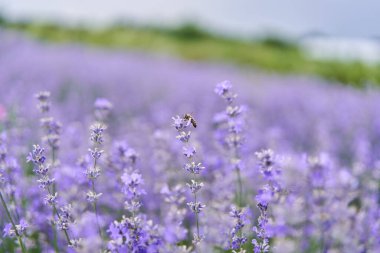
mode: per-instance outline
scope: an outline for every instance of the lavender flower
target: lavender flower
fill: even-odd
[[[99,123],[94,123],[90,128],[91,132],[91,141],[95,144],[99,144],[99,145],[103,143],[104,142],[103,137],[103,133],[106,128],[105,126]]]
[[[120,222],[114,221],[110,226],[108,231],[110,235],[111,240],[108,245],[109,250],[112,252],[119,252],[121,251],[134,253],[145,252],[149,252],[158,253],[159,251],[160,240],[157,234],[157,228],[151,220],[146,220],[145,216],[139,215],[134,217],[128,217],[124,216]]]
[[[142,187],[144,183],[141,175],[135,166],[137,155],[134,150],[125,152],[131,155],[130,166],[126,168],[121,178],[123,184],[122,191],[124,193],[125,201],[125,208],[129,214],[129,216],[124,215],[120,221],[115,220],[111,223],[107,232],[109,233],[111,239],[108,244],[108,249],[112,252],[116,252],[125,251],[133,253],[148,252],[154,253],[159,251],[161,240],[158,234],[158,228],[152,221],[147,219],[145,215],[138,212],[142,204],[141,201],[141,196],[146,193]]]
[[[258,207],[260,211],[260,215],[258,219],[258,225],[253,228],[253,230],[255,233],[258,239],[254,239],[253,238],[252,243],[254,247],[254,253],[264,253],[269,252],[270,248],[269,241],[270,237],[268,233],[267,232],[268,218],[268,214],[267,210],[268,206],[266,203],[262,203],[258,202]]]
[[[113,106],[111,102],[104,98],[99,98],[95,100],[94,106],[95,112],[94,110],[95,119],[100,122],[104,122],[108,117],[112,110]]]
[[[185,170],[192,174],[199,175],[201,171],[205,169],[205,168],[201,163],[197,163],[193,161],[189,161],[191,162],[185,164],[184,167]]]
[[[193,244],[196,248],[203,239],[204,236],[200,234],[199,223],[199,215],[206,206],[197,200],[198,198],[198,191],[203,187],[203,183],[196,181],[195,176],[200,174],[200,173],[205,167],[200,163],[193,160],[196,153],[195,147],[191,146],[189,142],[191,135],[191,131],[187,129],[191,126],[195,127],[191,122],[192,119],[188,117],[182,117],[177,116],[172,118],[173,120],[173,126],[178,132],[177,138],[184,144],[183,148],[183,152],[188,161],[184,165],[184,169],[191,174],[195,178],[191,179],[191,184],[187,184],[195,200],[187,203],[187,204],[191,211],[195,214],[196,226],[196,233],[193,234]]]
[[[333,181],[329,180],[329,171],[333,169],[327,156],[321,155],[321,157],[312,157],[308,159],[309,172],[307,176],[307,182],[309,185],[311,192],[307,200],[307,206],[312,208],[312,213],[311,217],[307,217],[306,223],[312,222],[315,230],[319,231],[319,236],[318,240],[320,245],[321,251],[325,252],[329,252],[332,242],[331,227],[334,222],[333,213],[329,208],[330,205],[333,205],[333,201],[330,197],[329,192],[334,189],[331,184]],[[310,240],[308,239],[306,234],[305,240]],[[340,215],[344,215],[342,211]]]
[[[277,177],[280,173],[280,170],[275,159],[274,154],[272,150],[263,150],[256,153],[260,170],[264,177],[267,183],[260,189],[256,197],[257,205],[260,212],[260,215],[258,219],[258,224],[254,226],[253,230],[257,237],[251,241],[253,245],[255,253],[264,253],[269,252],[270,248],[269,241],[271,235],[268,231],[269,216],[268,211],[270,204],[274,202],[278,196],[281,190],[280,184]]]
[[[38,101],[37,107],[41,113],[40,123],[43,131],[42,141],[48,145],[50,153],[50,161],[48,166],[47,164],[49,170],[56,170],[59,164],[58,155],[58,151],[61,145],[61,141],[60,137],[62,125],[53,117],[48,113],[51,111],[50,92],[46,91],[42,91],[35,95]],[[39,187],[46,189],[50,189],[46,187],[51,186],[52,192],[57,192],[57,186],[53,177],[51,180],[47,175],[45,175],[38,179]],[[58,252],[58,239],[55,228],[53,226],[53,232],[55,251]],[[56,204],[55,200],[51,198],[45,197],[44,201],[52,206],[54,210]],[[36,166],[35,170],[45,170],[44,166]],[[55,215],[53,210],[53,221]],[[49,195],[54,196],[54,193]]]
[[[22,192],[20,186],[24,181],[24,175],[23,171],[15,157],[11,155],[12,151],[8,150],[9,143],[7,132],[3,132],[0,136],[0,185],[2,185],[3,192],[8,201],[9,201],[8,206],[11,212],[15,214],[17,220],[20,220],[20,213],[24,210],[21,210]]]
[[[227,102],[230,103],[237,97],[237,95],[231,92],[232,86],[232,84],[227,80],[224,81],[217,84],[215,89],[215,93],[225,99],[226,99]]]
[[[258,160],[258,163],[260,171],[264,177],[264,178],[268,183],[268,187],[272,188],[273,194],[277,193],[281,191],[281,187],[278,180],[279,180],[279,176],[281,175],[281,168],[280,170],[279,165],[276,161],[276,158],[273,151],[269,149],[265,150],[263,150],[259,152],[256,152],[255,154]]]
[[[41,112],[43,116],[40,120],[42,128],[44,131],[44,135],[41,139],[48,144],[51,149],[52,161],[52,165],[54,166],[56,162],[56,151],[59,149],[60,145],[61,123],[57,121],[52,117],[48,115],[50,108],[50,92],[44,91],[35,94],[38,101],[37,107]]]
[[[74,219],[72,215],[72,206],[69,204],[60,208],[59,212],[59,218],[57,221],[57,228],[60,230],[67,231],[69,228],[69,224],[74,222]],[[71,241],[70,239],[69,245],[70,245],[72,240],[76,241],[80,239],[72,239]],[[73,246],[72,244],[71,246]]]
[[[355,253],[380,252],[379,195],[380,114],[379,110],[380,92],[375,89],[351,89],[337,85],[325,85],[324,81],[305,78],[260,75],[258,79],[242,74],[240,69],[206,64],[188,63],[170,59],[158,59],[133,53],[107,52],[96,50],[82,50],[75,45],[53,46],[33,41],[7,31],[0,31],[1,71],[0,84],[6,92],[0,93],[0,129],[7,132],[5,149],[0,144],[0,190],[15,226],[11,223],[4,207],[0,216],[1,232],[14,237],[0,239],[3,251],[21,251],[16,232],[23,218],[29,225],[21,236],[24,246],[33,251],[53,252],[55,232],[46,220],[54,220],[56,228],[69,231],[71,245],[82,249],[65,248],[66,240],[58,234],[56,251],[98,252],[106,239],[97,235],[93,211],[87,209],[96,201],[101,209],[101,220],[110,224],[115,219],[110,246],[115,251],[130,252],[129,245],[134,245],[135,251],[157,251],[171,253],[202,251],[211,252],[224,249],[237,252],[247,251],[245,240],[253,235],[246,233],[248,225],[238,214],[228,215],[232,205],[238,213],[258,203],[255,238],[260,248],[270,247],[269,251],[275,253],[306,252],[310,251]],[[77,172],[75,164],[77,153],[89,146],[82,127],[89,117],[85,112],[97,93],[115,100],[115,117],[111,118],[112,105],[105,99],[95,100],[95,120],[104,124],[116,123],[102,133],[103,141],[98,147],[90,146],[91,151],[81,163],[81,172],[93,167],[94,158],[98,159],[98,167],[86,174],[96,181],[96,192],[86,185],[92,180]],[[174,146],[165,120],[179,108],[191,108],[193,114],[205,121],[215,115],[213,125],[199,125],[197,144],[191,144],[195,133],[190,122],[178,117],[176,125],[180,129],[187,125],[186,130],[176,134],[178,141],[184,143],[185,149]],[[34,141],[38,135],[32,122],[37,118],[41,118],[42,145],[46,153],[30,157],[36,177],[35,186],[31,185],[30,166],[22,166],[18,159],[26,153],[26,144]],[[222,75],[231,76],[240,82],[238,98],[230,82],[222,82],[214,89],[226,106],[221,113],[215,114],[216,102],[206,84]],[[208,204],[201,212],[202,232],[208,235],[197,250],[190,246],[192,237],[188,230],[195,231],[195,213],[200,207],[197,202]],[[288,167],[279,166],[276,155],[264,151],[257,167],[251,155],[257,147],[270,146],[290,156]],[[126,137],[141,151],[138,159],[127,145],[115,145],[109,154],[106,150],[112,135]],[[52,91],[52,95],[43,93],[38,95],[40,115],[30,108],[31,96],[42,82]],[[299,158],[326,151],[333,163],[329,164],[319,157],[317,161]],[[48,195],[47,189],[51,190],[50,202],[56,205],[60,219],[49,204],[43,206],[43,198]],[[65,132],[52,115],[64,115]],[[74,204],[69,216],[63,208],[66,202]],[[240,105],[240,99],[255,110],[250,112]],[[130,168],[141,159],[140,172]],[[241,172],[242,188],[240,193],[237,171]],[[126,169],[129,176],[125,178],[128,188],[121,179]],[[213,132],[219,145],[214,145],[210,137]],[[59,99],[59,103],[52,108],[52,97]],[[194,164],[186,167],[183,161],[191,159]],[[203,152],[202,164],[198,166],[198,155]],[[203,196],[196,201],[192,198],[194,193]],[[134,201],[129,199],[135,195],[134,190],[140,197]],[[74,227],[71,222],[74,215],[78,219]],[[80,235],[85,239],[81,241],[73,238]],[[139,194],[143,186],[147,194]],[[132,71],[125,73],[125,65]],[[252,84],[252,79],[262,84]],[[194,204],[188,208],[186,201]],[[129,210],[135,212],[134,220]],[[185,168],[183,174],[177,168]],[[184,181],[185,175],[193,175]],[[258,170],[245,169],[254,167]]]
[[[22,236],[23,236],[28,225],[24,219],[20,220],[20,224],[16,224],[14,221],[6,203],[2,193],[0,189],[0,199],[3,207],[8,218],[11,223],[5,225],[4,230],[3,228],[4,236],[5,237],[12,237],[16,236],[17,238],[23,253],[26,253],[26,249],[22,240]]]
[[[200,213],[203,209],[205,206],[205,205],[199,202],[191,202],[187,203],[187,204],[192,212],[196,214],[196,215]],[[194,193],[195,195],[195,192]]]
[[[240,250],[246,242],[248,240],[246,236],[243,235],[242,231],[248,220],[246,210],[235,207],[232,207],[230,214],[231,217],[235,219],[235,224],[231,231],[231,238],[230,248],[233,250]]]
[[[33,151],[29,153],[29,154],[27,157],[27,162],[32,162],[37,166],[38,170],[36,170],[37,172],[40,171],[45,171],[47,168],[43,166],[45,162],[46,158],[44,154],[45,150],[38,145],[33,145]]]
[[[3,230],[4,236],[7,237],[11,237],[20,236],[20,237],[24,235],[26,230],[29,226],[27,222],[23,219],[21,219],[20,222],[20,224],[15,225],[15,229],[12,224],[13,223],[6,224]]]
[[[191,193],[195,194],[196,193],[204,186],[203,182],[196,182],[195,180],[191,180],[191,181],[190,185],[189,183],[186,184],[189,188],[191,192]]]
[[[98,201],[98,200],[102,195],[102,193],[97,193],[92,191],[88,191],[86,195],[87,202],[88,200],[90,203],[94,203]]]
[[[241,134],[244,123],[243,124],[242,114],[244,110],[244,107],[235,105],[234,102],[237,96],[232,90],[232,84],[227,80],[217,84],[214,92],[226,101],[227,106],[224,112],[223,112],[216,116],[225,123],[219,126],[218,133],[222,137],[222,141],[227,152],[228,162],[236,173],[236,197],[238,208],[241,210],[237,210],[233,207],[231,209],[238,213],[243,212],[244,199],[243,198],[243,182],[241,174],[241,147],[243,140],[243,138]],[[232,241],[230,248],[235,251],[240,250],[247,240],[247,238],[243,236],[242,230],[243,226],[241,228],[237,229],[240,220],[238,219],[231,233]]]
[[[145,192],[141,187],[142,186],[144,182],[141,175],[136,172],[132,172],[130,173],[124,173],[121,178],[122,181],[124,186],[122,190],[126,197],[131,200],[136,199],[136,200],[140,198]]]
[[[35,166],[33,170],[38,178],[37,182],[38,182],[40,188],[44,190],[46,194],[44,198],[44,204],[52,207],[54,218],[54,224],[57,225],[58,229],[63,231],[67,241],[68,245],[71,246],[71,240],[69,234],[69,223],[67,217],[70,216],[67,208],[63,208],[59,210],[58,194],[55,190],[53,186],[54,178],[50,178],[48,174],[49,172],[50,165],[45,164],[46,161],[45,156],[45,150],[38,145],[33,145],[33,149],[27,157],[27,162],[33,162]]]
[[[185,189],[181,185],[177,185],[171,188],[166,185],[162,188],[160,193],[164,196],[164,200],[168,205],[168,209],[165,213],[164,220],[164,224],[162,233],[165,240],[170,245],[166,245],[167,248],[172,248],[172,244],[176,244],[185,239],[187,233],[187,229],[183,225],[183,221],[187,213],[187,209],[183,208],[186,198],[184,197]]]
[[[96,217],[96,221],[100,238],[102,238],[102,230],[99,221],[99,217],[97,204],[99,199],[103,194],[96,191],[95,182],[101,174],[101,170],[98,164],[102,154],[105,151],[99,148],[104,142],[103,135],[106,126],[100,123],[94,123],[90,128],[90,139],[92,143],[93,148],[88,149],[93,160],[93,164],[92,165],[81,163],[85,169],[85,174],[89,180],[91,185],[91,189],[87,191],[86,196],[87,201],[92,205]]]
[[[17,206],[19,202],[17,187],[18,188],[17,182],[23,180],[19,178],[23,175],[17,170],[19,170],[17,162],[8,152],[7,145],[7,136],[5,132],[3,132],[0,137],[0,196],[1,202],[5,215],[8,219],[10,223],[6,224],[3,230],[4,234],[4,237],[17,237],[18,243],[21,248],[22,252],[26,252],[26,248],[23,241],[22,237],[24,237],[28,224],[24,218],[20,218],[20,213]]]
[[[43,141],[45,141],[53,151],[57,151],[59,149],[60,145],[60,136],[59,138],[61,131],[61,123],[60,123],[53,118],[51,117],[44,117],[46,118],[41,118],[41,125],[45,132],[45,136],[43,137]]]
[[[50,104],[49,100],[50,96],[50,92],[46,91],[42,91],[38,93],[35,96],[39,102],[38,104],[38,108],[42,113],[46,113],[49,112],[50,108]]]

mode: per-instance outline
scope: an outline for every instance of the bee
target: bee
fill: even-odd
[[[191,114],[187,113],[183,116],[184,121],[185,120],[186,120],[190,121],[194,128],[198,127],[197,126],[197,124],[195,120]]]

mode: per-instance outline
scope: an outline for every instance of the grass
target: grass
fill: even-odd
[[[0,25],[6,28],[24,32],[38,39],[62,43],[77,42],[102,47],[131,50],[142,50],[170,54],[187,59],[206,61],[222,61],[247,66],[251,66],[269,72],[318,76],[328,80],[358,87],[362,87],[371,84],[380,85],[380,65],[369,65],[356,61],[316,60],[310,58],[294,43],[274,37],[259,40],[259,39],[249,41],[223,37],[210,33],[190,24],[177,28],[138,27],[130,25],[121,24],[99,29],[93,29],[82,27],[70,27],[49,23],[27,22],[8,22],[4,18],[0,20]]]

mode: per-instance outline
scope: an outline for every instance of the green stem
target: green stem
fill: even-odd
[[[239,210],[241,210],[243,206],[242,195],[242,180],[240,170],[240,168],[236,168],[237,177],[238,185],[238,201],[237,199]],[[241,228],[238,232],[238,236],[241,237],[242,235],[242,230]]]
[[[58,219],[61,220],[61,217],[57,209],[55,204],[51,206],[53,207],[53,218],[54,220],[54,216],[57,215]],[[68,234],[67,230],[63,230],[68,244],[71,245],[70,238]],[[47,190],[50,195],[52,195],[52,193],[50,189],[48,187]],[[55,227],[53,224],[53,229],[55,229]]]
[[[52,169],[55,169],[56,160],[56,156],[55,149],[52,145],[51,147],[51,159],[52,159],[51,163]],[[56,192],[57,190],[56,184],[57,183],[53,182],[52,187],[53,192]]]
[[[197,236],[199,240],[200,237],[199,220],[199,215],[196,211],[195,213],[196,226]],[[195,204],[194,202],[195,205],[197,202],[197,193],[195,192],[193,193],[194,199]],[[194,245],[194,247],[197,253],[200,253],[199,248]],[[195,174],[191,177],[195,182],[196,180],[196,175]],[[191,156],[188,161],[190,164],[193,160],[193,159]],[[185,145],[189,145],[187,142]]]
[[[55,149],[52,145],[51,147],[52,151],[52,166],[56,165],[55,164],[55,159],[56,161],[55,154]]]
[[[53,223],[52,225],[53,239],[53,243],[54,249],[56,253],[59,253],[58,241],[58,237],[55,224]],[[54,218],[55,214],[54,215],[54,210],[52,210],[52,213],[53,221],[54,223]]]
[[[238,203],[238,207],[241,208],[243,207],[243,199],[242,180],[240,170],[239,168],[236,169],[238,184],[238,197],[237,195],[238,199],[237,201]]]
[[[58,236],[55,224],[53,222],[52,226],[53,237],[53,241],[54,249],[56,253],[59,253],[58,240]],[[51,146],[51,154],[52,164],[52,168],[54,168],[55,164],[55,151],[54,147]],[[56,186],[55,181],[52,186],[53,192],[57,191],[56,190]],[[54,208],[52,212],[53,221],[54,221],[54,216],[55,216],[54,212]]]
[[[237,184],[238,189],[236,190],[237,198],[237,204],[240,210],[243,206],[243,186],[241,174],[240,169],[237,165],[235,165],[236,166],[235,168],[237,176]],[[238,147],[237,146],[233,146],[231,154],[233,159],[237,161],[240,160]],[[235,133],[233,133],[234,137],[234,139],[236,139],[238,135]]]
[[[13,192],[9,195],[9,199],[12,204],[13,202],[13,204],[15,207],[17,206],[16,198],[14,192]],[[20,220],[20,216],[18,211],[17,208],[14,209],[16,218],[15,216],[15,220],[21,221]],[[13,180],[11,176],[9,179],[9,181],[11,185],[15,185],[14,181]]]
[[[63,230],[67,241],[69,245],[71,245],[70,238],[68,234],[67,230]],[[53,205],[53,210],[57,216],[59,220],[61,220],[61,216],[60,216],[58,211],[55,205]]]
[[[17,229],[16,225],[13,220],[7,206],[5,201],[1,192],[0,193],[0,198],[3,206],[10,221],[12,225],[19,242],[20,245],[23,253],[25,253],[27,252],[25,247],[22,241],[21,237],[18,232]]]
[[[199,215],[196,211],[195,213],[196,226],[197,236],[199,240],[200,237],[199,220]],[[197,202],[197,193],[193,193],[195,205]],[[200,253],[200,249],[194,245],[196,253]],[[196,178],[196,175],[194,175],[193,179],[195,182]]]
[[[243,207],[243,186],[241,174],[240,169],[240,167],[236,166],[235,171],[236,169],[237,183],[237,189],[236,191],[237,203],[239,211],[241,211]],[[239,160],[239,154],[238,147],[236,146],[234,146],[233,151],[233,157],[235,160]],[[240,238],[242,235],[242,229],[239,229],[238,233],[237,233]],[[237,135],[238,134],[234,133],[234,137],[236,140]]]
[[[101,228],[99,222],[99,220],[97,208],[97,202],[96,199],[93,203],[93,206],[94,212],[96,216],[96,221],[98,229],[98,231],[100,238],[103,238]],[[96,194],[95,187],[95,183],[93,179],[91,181],[92,186],[92,190],[94,194]]]
[[[198,214],[199,213],[195,212],[196,219],[196,223],[197,233],[198,238],[200,237],[199,226],[199,221]],[[194,200],[196,204],[197,202],[197,196],[195,192],[194,194]]]

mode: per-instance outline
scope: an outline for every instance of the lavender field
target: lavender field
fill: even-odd
[[[380,252],[380,93],[378,89],[357,89],[306,77],[270,75],[243,68],[215,63],[190,62],[159,55],[150,55],[140,52],[125,52],[97,49],[74,44],[56,45],[34,41],[16,33],[1,31],[0,36],[0,195],[2,204],[0,208],[0,252],[117,252],[146,253],[276,252],[371,253]]]

